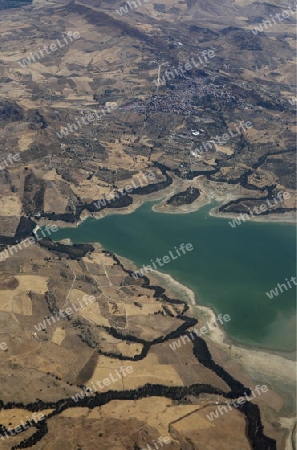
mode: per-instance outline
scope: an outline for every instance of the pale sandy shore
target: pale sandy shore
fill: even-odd
[[[207,198],[206,195],[203,199],[199,201],[199,199],[190,205],[183,205],[179,207],[169,207],[163,202],[159,204],[153,206],[152,211],[157,212],[168,214],[187,214],[198,211],[204,206],[212,201],[220,201],[215,198]],[[277,214],[271,214],[259,217],[253,216],[248,222],[255,222],[274,223],[272,222],[285,223],[296,224],[297,216],[295,212],[287,212],[289,213]],[[216,206],[209,211],[210,216],[219,218],[232,220],[238,218],[238,214],[232,214],[222,213],[217,210],[220,209]]]
[[[117,209],[106,209],[101,212],[90,214],[83,214],[80,222],[78,222],[76,226],[88,217],[93,217],[97,219],[100,219],[108,215],[120,214],[118,215],[126,214],[130,214],[134,212],[145,203],[151,201],[158,201],[160,202],[152,206],[152,212],[167,214],[187,214],[195,212],[199,210],[206,205],[211,203],[212,201],[220,203],[221,205],[226,202],[219,198],[209,196],[204,193],[195,201],[189,205],[183,205],[179,207],[174,207],[166,205],[166,201],[175,193],[171,192],[164,197],[165,191],[161,194],[162,190],[158,194],[148,196],[146,200],[134,197],[131,205],[125,208]],[[287,212],[289,213],[264,215],[260,217],[253,216],[248,222],[275,223],[283,223],[296,224],[297,220],[297,213],[293,212]],[[213,217],[221,218],[226,220],[230,220],[238,218],[238,214],[232,214],[222,213],[218,211],[218,207],[217,205],[210,210],[208,214]],[[71,224],[67,226],[72,226]]]
[[[209,215],[215,217],[226,219],[234,219],[238,217],[238,214],[224,213],[219,212],[219,207],[223,204],[246,196],[246,194],[231,191],[233,190],[221,192],[212,187],[206,188],[203,183],[203,179],[198,178],[194,180],[175,180],[171,186],[171,191],[169,194],[161,196],[161,202],[153,206],[152,210],[155,212],[170,214],[187,214],[197,211],[206,205],[211,203],[212,201],[218,204],[210,210]],[[200,190],[200,194],[199,198],[189,205],[182,205],[178,207],[174,207],[166,204],[167,200],[173,195],[177,193],[186,190],[189,186],[198,188]],[[279,215],[271,213],[267,215],[258,216],[251,217],[250,221],[255,222],[262,222],[267,223],[271,222],[288,223],[295,224],[297,220],[297,212],[290,212]]]
[[[228,351],[231,359],[235,358],[242,361],[244,365],[249,370],[259,371],[272,377],[281,380],[286,380],[295,384],[296,378],[296,361],[292,357],[292,353],[279,352],[267,351],[257,349],[247,348],[238,345],[233,342],[221,326],[217,326],[204,335],[206,340],[210,340],[214,343]],[[190,307],[191,311],[195,317],[202,318],[206,321],[211,322],[215,321],[216,317],[214,310],[207,306],[199,305],[197,296],[193,290],[175,279],[170,275],[152,269],[147,275],[151,284],[157,284],[166,289],[167,295],[176,297],[186,302]],[[126,268],[134,271],[139,270],[132,261],[124,257],[117,255]],[[60,241],[62,243],[72,245],[71,240],[67,238]],[[96,247],[102,248],[100,243],[95,242]]]
[[[296,366],[295,361],[292,361],[291,354],[288,357],[273,353],[239,346],[231,342],[225,331],[221,327],[217,327],[208,333],[205,340],[209,339],[214,343],[229,350],[231,358],[241,359],[249,371],[258,371],[281,380],[287,380],[294,383],[296,376]],[[158,278],[161,280],[160,284],[171,291],[175,291],[179,298],[184,299],[191,307],[193,314],[198,317],[202,315],[208,322],[216,318],[215,313],[211,308],[196,304],[198,301],[195,294],[191,289],[174,279],[169,275],[157,271],[153,271],[147,276],[150,278]],[[111,214],[130,214],[142,205],[146,200],[140,200],[135,202],[127,208],[118,210],[105,210],[93,216],[98,219]],[[150,200],[159,200],[164,196],[159,192],[151,196]],[[120,257],[121,260],[125,260],[125,266],[133,266],[133,271],[135,268],[133,262],[125,258]],[[269,221],[276,221],[283,222],[283,218],[277,217]],[[197,207],[198,209],[205,204],[211,202],[205,198],[206,203]],[[210,215],[216,215],[214,209],[210,211]],[[226,218],[225,214],[217,216]],[[260,221],[267,221],[264,219],[257,219]],[[189,213],[193,208],[189,208]],[[176,213],[180,214],[180,210]]]
[[[291,359],[291,354],[287,357],[275,354],[271,351],[265,351],[242,347],[232,343],[230,346],[230,340],[223,328],[218,326],[204,335],[205,339],[209,340],[228,351],[231,359],[235,358],[242,362],[245,367],[249,371],[260,372],[278,380],[291,382],[294,383],[296,379],[296,362]],[[216,318],[216,314],[211,308],[197,304],[197,298],[194,292],[188,287],[182,284],[169,275],[156,271],[152,271],[153,278],[159,279],[161,286],[180,294],[178,298],[185,300],[191,305],[191,309],[195,317],[203,316],[206,321],[213,322]],[[151,274],[148,274],[149,278],[151,278]]]
[[[75,223],[73,223],[58,221],[55,222],[59,228],[76,228],[80,226],[86,219],[90,218],[94,218],[98,220],[110,215],[127,215],[133,213],[145,203],[149,202],[160,201],[166,196],[168,195],[168,191],[170,190],[170,186],[165,189],[154,193],[143,196],[133,196],[133,203],[127,207],[121,208],[106,208],[101,211],[99,211],[92,213],[88,211],[84,210],[81,215],[80,219]],[[39,225],[42,226],[48,224],[48,221],[44,219],[39,220]]]
[[[152,207],[152,211],[157,213],[172,214],[188,214],[199,210],[206,205],[216,201],[215,207],[210,210],[209,215],[215,217],[226,219],[234,219],[238,217],[238,214],[232,214],[222,213],[218,212],[219,206],[227,202],[241,198],[245,194],[230,190],[230,191],[219,192],[213,188],[205,188],[202,180],[198,178],[194,180],[181,180],[172,175],[173,183],[165,189],[145,196],[133,195],[133,203],[127,207],[123,208],[107,208],[97,212],[91,213],[86,210],[82,212],[80,220],[75,223],[56,221],[58,228],[76,228],[85,220],[90,217],[100,219],[110,215],[126,215],[134,212],[145,203],[150,202],[159,202]],[[166,204],[167,200],[175,194],[183,191],[190,187],[197,187],[200,191],[200,197],[189,205],[182,205],[178,207],[174,207]],[[273,222],[295,224],[297,220],[297,213],[291,212],[280,215],[278,214],[270,214],[266,216],[256,217],[251,217],[251,222],[262,222],[266,223]],[[48,220],[42,219],[39,222],[40,227],[48,224]]]
[[[296,383],[296,361],[291,359],[292,355],[291,352],[287,357],[276,354],[272,351],[265,351],[249,348],[245,348],[234,343],[230,344],[230,339],[222,327],[218,326],[211,329],[208,333],[203,335],[204,339],[223,351],[228,355],[226,360],[227,364],[223,364],[223,367],[228,369],[229,361],[236,364],[242,368],[243,372],[248,373],[253,381],[258,382],[262,384],[263,379],[282,397],[282,389],[279,390],[279,386],[291,387],[292,400],[294,403],[294,394]],[[187,301],[194,316],[199,319],[205,324],[205,322],[211,323],[217,318],[215,313],[211,308],[196,304],[198,300],[194,292],[188,287],[179,282],[169,275],[154,270],[149,276],[152,282],[166,288],[167,295],[173,295],[178,298]],[[295,415],[282,415],[277,414],[276,419],[279,423],[280,428],[286,430],[286,437],[282,443],[282,450],[294,450],[296,419]],[[288,401],[287,395],[283,398],[284,404]],[[265,420],[271,415],[268,413]]]
[[[261,372],[263,374],[281,381],[287,381],[291,383],[295,383],[296,377],[296,362],[292,358],[292,353],[286,355],[283,351],[281,356],[278,351],[276,355],[273,351],[258,350],[237,345],[230,340],[230,338],[222,327],[218,326],[211,330],[204,336],[206,340],[210,340],[217,345],[227,350],[231,359],[235,358],[244,365],[246,370],[251,373]],[[215,313],[211,308],[197,304],[198,300],[195,292],[172,277],[173,276],[153,270],[147,275],[150,280],[151,284],[156,284],[165,288],[168,295],[173,295],[178,298],[187,302],[194,316],[198,318],[202,318],[206,321],[211,322],[215,321],[216,317]],[[117,255],[123,263],[125,267],[131,270],[137,270],[135,264],[127,258]],[[63,239],[63,243],[71,244],[71,239]]]
[[[199,184],[199,179],[195,180],[181,180],[173,178],[173,182],[171,186],[170,192],[165,195],[165,191],[161,198],[159,203],[153,206],[152,210],[155,212],[171,214],[187,214],[198,210],[207,204],[211,203],[211,196],[207,194],[205,190],[202,190]],[[171,206],[166,204],[170,197],[180,192],[186,191],[185,190],[190,187],[194,187],[200,189],[200,196],[192,204],[186,205],[182,205],[178,207]]]
[[[217,348],[222,350],[227,356],[226,362],[221,365],[228,370],[229,363],[236,364],[240,368],[240,373],[247,373],[255,383],[261,383],[264,379],[282,398],[282,389],[279,391],[278,387],[283,385],[291,387],[293,397],[293,392],[296,380],[296,361],[292,359],[292,353],[285,355],[276,354],[272,351],[266,351],[250,348],[246,348],[231,341],[230,338],[221,326],[216,326],[203,335],[203,339],[210,343]],[[197,296],[194,291],[172,277],[173,276],[153,270],[147,275],[150,281],[150,284],[160,286],[166,289],[166,293],[169,297],[181,299],[189,305],[192,316],[197,318],[201,327],[207,322],[212,323],[216,320],[216,313],[209,307],[199,305]],[[294,434],[296,418],[288,414],[276,415],[280,428],[286,430],[286,435],[283,450],[294,450],[292,443],[294,439]],[[132,261],[124,257],[117,255],[119,259],[126,269],[134,271],[138,269]],[[95,243],[97,249],[102,248],[101,244]],[[71,243],[72,242],[68,239],[63,242]],[[289,399],[283,398],[285,404]]]
[[[266,216],[257,217],[255,216],[248,221],[253,222],[262,222],[267,223],[271,222],[286,223],[295,224],[297,219],[296,213],[294,212],[287,212],[289,213],[277,214],[270,214]],[[227,219],[235,219],[239,217],[238,214],[232,214],[220,213],[217,208],[213,208],[209,213],[210,216]]]
[[[205,195],[195,201],[189,205],[183,205],[179,207],[169,207],[164,200],[158,204],[153,206],[152,210],[156,212],[168,214],[187,214],[198,211],[204,206],[211,203],[211,201],[217,202],[221,204],[226,203],[226,199],[224,202],[221,198],[212,197]],[[287,212],[289,213],[277,214],[273,214],[263,215],[259,217],[253,216],[248,222],[255,222],[274,223],[272,222],[285,223],[296,224],[297,218],[297,214],[294,212]],[[219,207],[217,206],[208,211],[210,216],[219,218],[232,220],[238,218],[238,214],[227,213],[223,213],[219,212]]]
[[[283,396],[282,386],[292,389],[292,398],[296,379],[296,361],[292,357],[292,353],[289,354],[252,348],[248,348],[233,342],[222,327],[218,326],[206,333],[203,337],[209,344],[221,350],[227,355],[226,362],[221,365],[228,370],[229,363],[237,365],[240,369],[240,373],[248,374],[254,382],[268,381],[273,390],[282,397],[285,405],[288,401],[287,395]],[[152,211],[171,214],[187,214],[198,210],[205,205],[213,201],[217,202],[215,207],[210,210],[209,215],[230,220],[236,218],[237,214],[223,214],[218,212],[218,204],[238,198],[238,193],[231,192],[220,195],[210,189],[203,189],[202,195],[191,205],[184,205],[178,208],[167,207],[166,201],[171,196],[187,187],[189,183],[182,183],[175,180],[174,184],[162,191],[143,197],[133,196],[133,204],[126,208],[120,209],[107,209],[95,214],[86,213],[81,217],[81,222],[90,216],[99,219],[112,214],[130,214],[140,207],[144,203],[150,201],[160,201],[154,206]],[[164,287],[168,296],[178,298],[187,302],[190,307],[193,316],[199,319],[200,324],[215,321],[216,317],[215,311],[208,307],[199,305],[195,292],[169,275],[157,271],[153,271],[148,274],[151,283]],[[286,430],[286,442],[283,450],[293,450],[292,443],[295,424],[295,418],[291,416],[291,407],[288,412],[282,416],[277,415],[277,420],[281,428]],[[260,222],[296,223],[295,212],[290,214],[265,216],[252,220]],[[132,270],[137,270],[133,262],[123,257],[119,257],[124,266]],[[61,227],[78,226],[79,224],[74,225],[61,223]]]

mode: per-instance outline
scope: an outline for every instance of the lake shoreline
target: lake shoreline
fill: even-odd
[[[221,206],[225,203],[242,198],[242,195],[229,193],[226,197],[226,192],[222,195],[212,189],[208,188],[201,184],[199,178],[194,182],[185,181],[182,183],[173,183],[170,189],[174,188],[174,191],[162,197],[160,202],[152,207],[153,212],[165,214],[189,214],[198,211],[208,204],[215,203],[217,204],[209,211],[209,216],[220,218],[225,220],[238,218],[240,214],[234,213],[223,213],[219,211],[218,204]],[[200,197],[191,204],[185,204],[177,207],[173,207],[166,204],[166,202],[170,196],[189,187],[190,186],[200,189]],[[292,211],[281,214],[273,214],[273,213],[265,215],[251,217],[250,222],[276,223],[296,224],[297,220],[297,212]]]
[[[296,355],[294,351],[288,352],[271,349],[261,348],[256,346],[243,344],[230,337],[222,325],[219,325],[204,336],[208,336],[215,343],[225,347],[230,346],[234,347],[234,350],[241,349],[246,353],[250,351],[257,352],[262,354],[273,355],[288,361],[296,362]],[[171,285],[175,286],[177,292],[185,293],[181,299],[188,298],[187,302],[195,317],[196,308],[202,315],[207,317],[206,321],[214,321],[217,316],[213,307],[203,305],[199,303],[196,293],[189,287],[185,285],[168,274],[154,270],[150,273],[153,275],[156,274],[158,278],[167,282]],[[150,275],[149,277],[151,282]],[[126,262],[127,258],[125,258]]]
[[[296,373],[295,364],[295,354],[282,352],[281,354],[272,350],[262,350],[257,348],[245,347],[237,343],[230,338],[224,328],[218,324],[201,337],[207,344],[211,353],[217,348],[215,359],[224,368],[230,371],[230,366],[232,366],[231,372],[236,379],[241,379],[245,372],[254,384],[262,384],[264,379],[268,385],[282,400],[285,406],[288,401],[287,396],[283,393],[282,386],[288,387],[288,385],[294,387]],[[190,287],[185,285],[170,275],[159,271],[153,270],[147,277],[150,286],[165,288],[166,295],[170,298],[177,298],[187,303],[189,307],[188,316],[193,317],[198,320],[198,328],[204,326],[206,322],[213,322],[216,318],[216,314],[214,310],[207,306],[199,305],[197,295]],[[286,442],[286,450],[290,449],[289,445],[290,443],[295,421],[294,415],[291,410],[287,413],[282,413],[274,409],[274,403],[270,404],[270,400],[265,400],[264,404],[266,404],[265,411],[268,406],[277,414],[277,419],[281,428],[286,430],[287,435]],[[130,259],[116,255],[123,266],[129,270],[136,271],[135,265]],[[270,413],[263,414],[264,421],[270,424],[271,420]],[[225,356],[219,358],[217,351]],[[190,333],[191,328],[187,329]]]
[[[218,211],[217,205],[222,205],[227,202],[241,198],[245,194],[236,192],[232,192],[232,188],[228,187],[230,193],[216,191],[208,186],[204,186],[203,181],[199,177],[194,180],[182,180],[172,175],[173,183],[164,189],[147,194],[144,199],[141,195],[133,194],[133,203],[128,206],[120,208],[105,208],[100,211],[90,212],[83,209],[80,219],[74,223],[61,221],[57,220],[56,222],[60,228],[76,228],[89,218],[93,218],[99,220],[105,217],[113,215],[127,215],[133,213],[145,203],[155,202],[156,204],[152,206],[152,211],[156,213],[179,215],[190,214],[198,211],[205,206],[213,202],[214,206],[208,213],[209,216],[227,220],[237,218],[239,214],[233,213],[222,213]],[[185,204],[178,207],[173,207],[166,204],[166,201],[175,194],[191,186],[200,189],[200,196],[191,204]],[[296,224],[297,220],[297,213],[291,211],[290,213],[262,215],[261,217],[252,217],[249,222]],[[40,219],[38,223],[42,226],[48,224],[48,219]]]
[[[213,218],[208,214],[214,205],[208,203],[201,211],[187,217],[181,213],[169,222],[167,216],[160,214],[152,214],[151,209],[157,201],[156,197],[149,202],[140,202],[140,205],[132,205],[134,212],[127,210],[124,218],[120,210],[120,217],[111,217],[111,211],[102,210],[102,221],[95,219],[81,222],[74,228],[62,228],[52,238],[58,240],[69,237],[75,243],[100,242],[106,248],[115,253],[129,257],[138,265],[150,264],[150,260],[156,260],[156,256],[168,255],[168,251],[188,239],[196,251],[179,261],[173,261],[172,268],[160,267],[161,271],[168,272],[203,296],[202,301],[198,300],[198,304],[211,307],[216,312],[228,313],[232,316],[233,304],[236,310],[234,321],[227,327],[234,342],[247,348],[256,348],[261,351],[271,351],[290,359],[289,353],[295,349],[295,341],[291,338],[294,325],[290,319],[290,329],[286,327],[286,333],[281,337],[275,321],[279,319],[278,315],[283,313],[281,302],[269,302],[265,293],[274,287],[277,281],[285,278],[295,267],[293,245],[293,230],[291,226],[284,225],[287,229],[274,224],[255,227],[248,223],[235,231],[222,219]],[[250,304],[248,293],[255,290],[246,275],[250,269],[254,271],[254,254],[260,250],[264,256],[255,273],[259,287],[255,292],[256,296]],[[290,240],[285,239],[286,251],[290,257],[280,272],[274,251],[283,252],[283,238],[290,235]],[[290,292],[283,294],[285,300],[289,301],[287,311],[295,316],[295,309]],[[242,319],[240,315],[244,310],[249,320],[244,328],[240,326]],[[146,240],[153,241],[156,237],[158,244],[154,252]],[[218,284],[213,283],[213,271],[215,267],[219,275]],[[262,316],[257,316],[258,307],[257,298],[261,303],[263,312]],[[245,239],[250,237],[252,232],[254,244],[247,246]],[[270,240],[277,236],[277,247],[272,248]],[[241,305],[236,307],[238,294],[241,298]],[[285,316],[279,326],[286,326]],[[224,265],[214,261],[217,256]],[[155,235],[155,230],[160,228],[160,235]],[[137,247],[134,252],[131,246],[134,242]],[[188,230],[185,235],[179,230]],[[262,328],[266,330],[263,337]],[[196,277],[199,273],[199,283]],[[254,322],[256,322],[256,327],[254,332]]]

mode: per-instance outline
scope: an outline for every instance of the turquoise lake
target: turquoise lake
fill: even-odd
[[[215,204],[207,205],[198,211],[187,214],[170,214],[156,213],[151,210],[153,203],[146,203],[133,213],[125,215],[113,214],[99,220],[89,218],[76,228],[63,228],[54,234],[54,240],[70,238],[73,243],[100,242],[105,248],[131,260],[139,267],[150,264],[151,259],[155,260],[169,254],[170,249],[175,255],[174,247],[184,243],[192,243],[193,250],[158,269],[163,272],[168,273],[181,282],[194,290],[198,299],[198,303],[212,307],[218,313],[231,315],[231,321],[224,325],[229,337],[236,342],[255,347],[285,351],[293,351],[295,347],[296,321],[296,286],[291,282],[292,287],[271,299],[265,294],[276,287],[278,283],[284,283],[296,274],[296,243],[295,226],[290,224],[245,222],[233,228],[229,225],[228,220],[209,216],[209,211]]]

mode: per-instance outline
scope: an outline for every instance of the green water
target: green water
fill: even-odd
[[[210,306],[218,313],[231,315],[231,321],[223,325],[231,338],[239,343],[270,349],[291,351],[295,348],[296,308],[295,304],[296,286],[271,299],[265,293],[296,274],[296,252],[295,227],[287,224],[246,222],[232,229],[227,220],[209,216],[208,212],[214,205],[208,205],[193,213],[171,215],[151,212],[152,203],[146,203],[132,214],[126,215],[110,215],[100,220],[91,218],[83,222],[78,228],[62,229],[55,233],[54,240],[70,238],[73,243],[100,242],[105,248],[134,261],[138,267],[149,264],[151,259],[161,258],[183,243],[192,243],[194,250],[165,265],[159,270],[169,274],[196,292],[199,303]]]

